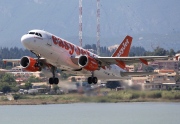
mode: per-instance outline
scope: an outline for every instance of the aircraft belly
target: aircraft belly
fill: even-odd
[[[101,69],[96,71],[95,70],[94,74],[97,78],[98,76],[98,79],[117,79],[121,78],[120,74],[118,77],[117,73],[113,73],[112,71],[108,70]]]

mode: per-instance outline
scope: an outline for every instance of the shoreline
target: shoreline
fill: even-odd
[[[56,95],[21,95],[19,99],[10,101],[7,98],[6,100],[6,96],[0,96],[0,105],[41,105],[58,104],[62,104],[81,103],[116,103],[135,102],[173,102],[180,103],[180,91],[176,92],[175,97],[173,96],[169,96],[169,94],[172,95],[172,92],[168,91],[148,91],[145,95],[143,91],[141,94],[141,91],[118,91],[111,91],[105,96],[100,95],[96,96],[88,96],[84,94],[80,94],[76,93],[72,94]],[[165,92],[166,96],[162,95],[165,94],[162,92]],[[159,93],[161,93],[162,94],[158,96]]]
[[[15,101],[11,102],[13,101],[5,102],[0,102],[0,106],[11,105],[20,105],[18,106],[23,105],[46,105],[61,104],[67,104],[82,103],[86,103],[84,104],[89,103],[108,103],[106,104],[113,103],[150,103],[152,102],[157,103],[155,102],[160,103],[180,103],[180,100],[166,101],[167,100],[163,101],[159,100],[161,101],[151,100],[153,101],[146,100],[148,101],[126,101],[112,102],[47,102],[49,103],[45,102],[27,102],[29,103],[20,101]]]

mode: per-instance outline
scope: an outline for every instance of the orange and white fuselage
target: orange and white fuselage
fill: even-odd
[[[59,68],[67,73],[78,75],[83,75],[88,77],[88,83],[90,84],[92,83],[97,84],[98,78],[107,80],[118,79],[126,79],[133,75],[146,75],[153,74],[150,72],[126,72],[127,68],[126,69],[126,65],[142,62],[141,63],[148,65],[148,62],[158,60],[166,60],[170,57],[166,56],[140,56],[130,57],[128,56],[130,48],[132,41],[132,37],[126,36],[125,38],[111,57],[102,57],[95,54],[74,44],[63,39],[48,32],[41,30],[31,30],[26,34],[22,36],[21,41],[22,43],[27,49],[36,54],[37,58],[33,58],[28,56],[25,56],[20,59],[3,59],[4,62],[19,62],[24,70],[30,71],[34,72],[44,70],[45,72],[47,67],[49,68],[53,76],[49,78],[49,84],[58,84],[59,80],[55,74],[56,68]]]
[[[22,44],[29,50],[35,52],[33,53],[39,54],[44,58],[46,59],[46,63],[50,64],[59,68],[62,70],[66,70],[72,72],[82,75],[86,75],[90,76],[91,74],[91,69],[90,71],[83,68],[78,64],[78,62],[73,62],[73,59],[75,59],[78,57],[83,55],[92,57],[93,58],[98,58],[99,56],[93,53],[74,44],[63,39],[48,32],[41,30],[32,30],[27,34],[23,35],[21,39]],[[100,79],[120,79],[121,77],[120,71],[121,72],[125,72],[125,70],[120,68],[120,67],[115,64],[111,64],[113,65],[104,66],[103,68],[101,67],[98,69],[94,71],[94,75]],[[123,53],[125,48],[124,48],[117,54],[121,54]],[[78,71],[73,71],[76,70],[80,69],[82,68],[82,70]]]

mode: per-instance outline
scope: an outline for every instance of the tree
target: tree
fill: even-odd
[[[157,47],[154,51],[154,56],[165,56],[166,54],[166,50],[163,48]]]
[[[28,82],[30,83],[35,82],[39,82],[40,80],[34,76],[30,76],[27,81]]]
[[[17,84],[13,76],[9,74],[3,74],[1,75],[0,76],[0,83],[1,81],[0,86],[0,91],[5,93],[10,92],[13,90],[13,91],[17,91],[14,89],[16,88],[16,84]]]
[[[2,75],[2,77],[0,81],[2,82],[6,82],[10,85],[16,85],[16,82],[13,76],[9,74],[5,73],[7,74]]]
[[[169,56],[174,56],[175,55],[175,51],[172,49],[170,49],[169,54]]]
[[[11,92],[11,88],[8,83],[4,83],[6,82],[0,84],[0,91],[4,93],[6,93]]]
[[[20,99],[20,94],[15,94],[13,95],[14,99],[14,100],[18,101],[16,100]]]
[[[144,48],[140,46],[134,47],[136,46],[132,46],[130,52],[130,56],[143,56],[145,52],[146,52]]]
[[[29,89],[32,88],[32,83],[30,82],[26,82],[25,85],[25,89]]]

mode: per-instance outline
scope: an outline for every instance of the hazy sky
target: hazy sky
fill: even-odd
[[[43,29],[53,33],[61,37],[65,38],[76,37],[75,42],[78,43],[78,37],[79,25],[78,23],[79,19],[78,15],[79,11],[78,7],[79,3],[79,0],[12,0],[0,0],[0,43],[2,43],[2,46],[7,46],[8,43],[13,46],[20,45],[20,38],[23,34],[32,29]],[[137,35],[146,34],[161,34],[165,35],[174,34],[180,34],[180,1],[178,0],[138,0],[101,0],[100,20],[101,24],[100,29],[101,33],[101,39],[106,38],[117,38],[121,39],[128,34],[133,36]],[[96,0],[83,0],[83,37],[89,37],[96,38]]]

